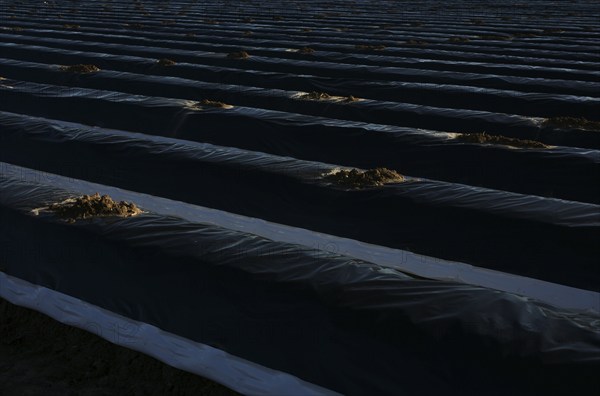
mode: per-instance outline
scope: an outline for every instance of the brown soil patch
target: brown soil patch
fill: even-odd
[[[509,40],[512,38],[508,36],[494,35],[480,35],[476,38],[483,40]]]
[[[80,27],[79,25],[73,24],[64,24],[63,27],[67,29],[79,29]]]
[[[299,48],[298,53],[305,54],[312,54],[316,51],[315,50],[309,47],[304,47],[300,49]]]
[[[355,48],[361,50],[383,50],[387,47],[384,45],[366,45],[358,44],[360,45],[356,45]]]
[[[251,56],[245,51],[240,51],[238,52],[233,52],[228,54],[227,57],[227,58],[232,59],[247,59]]]
[[[52,204],[46,209],[55,213],[62,218],[70,222],[81,219],[85,219],[95,217],[106,217],[110,216],[127,217],[135,216],[143,212],[135,205],[136,204],[123,201],[119,202],[114,201],[107,195],[101,195],[97,193],[93,195],[86,195],[66,200],[62,202]]]
[[[360,100],[360,99],[355,97],[351,95],[347,97],[346,97],[344,101],[347,102],[356,102]]]
[[[159,59],[156,63],[160,66],[171,66],[176,65],[176,62],[170,59],[166,58],[161,58],[163,59]]]
[[[76,73],[91,73],[101,71],[99,70],[101,69],[94,65],[84,64],[79,64],[75,65],[65,66],[60,66],[61,71]]]
[[[546,119],[543,123],[543,126],[558,128],[569,129],[582,129],[596,131],[600,131],[600,122],[596,121],[591,121],[584,118],[568,117],[554,117]]]
[[[377,168],[364,171],[356,169],[346,170],[340,170],[334,173],[324,175],[325,180],[345,187],[358,188],[381,186],[388,183],[397,183],[405,181],[404,177],[395,171],[385,168]]]
[[[493,144],[504,145],[513,147],[526,148],[550,148],[550,146],[537,141],[520,139],[494,135],[489,135],[485,133],[474,133],[472,134],[462,134],[457,137],[459,140],[470,143],[485,144]]]
[[[463,37],[450,37],[448,40],[448,42],[455,43],[462,43],[469,42],[470,40],[469,38]]]
[[[406,44],[413,45],[424,45],[428,44],[428,42],[423,40],[410,39],[406,41]]]
[[[199,102],[199,105],[204,106],[214,107],[221,108],[228,108],[232,105],[229,105],[219,101],[215,101],[206,99],[204,99]]]
[[[218,384],[193,374],[176,369],[142,353],[113,344],[91,332],[98,331],[90,324],[90,332],[62,324],[41,313],[11,304],[4,299],[0,299],[0,394],[4,395],[85,396],[110,395],[179,395],[232,396],[238,394]]]
[[[298,96],[300,99],[315,100],[326,100],[331,98],[331,95],[325,93],[313,91],[308,93],[302,94]]]

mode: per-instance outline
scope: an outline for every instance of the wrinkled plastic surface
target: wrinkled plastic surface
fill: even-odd
[[[208,345],[195,342],[164,331],[152,325],[127,318],[65,294],[12,277],[0,272],[0,296],[14,304],[30,308],[43,313],[65,324],[89,331],[115,344],[144,353],[172,366],[218,382],[245,395],[263,395],[267,394],[280,395],[286,394],[311,395],[335,395],[336,393],[313,384],[308,383],[281,371],[272,370],[232,355]]]
[[[6,127],[2,133],[4,150],[0,150],[0,159],[45,171],[116,186],[271,221],[427,255],[466,263],[594,291],[598,290],[600,281],[595,270],[600,228],[600,211],[597,205],[522,195],[430,180],[411,179],[403,183],[358,191],[346,190],[324,182],[321,175],[332,170],[335,166],[204,144],[199,144],[158,137],[151,138],[125,132],[81,128],[73,125],[13,118],[16,128],[10,128],[10,116],[6,115],[0,121]],[[568,275],[564,270],[567,259],[570,263]],[[240,205],[239,196],[245,197],[245,205]],[[151,174],[151,180],[138,175]]]
[[[487,386],[500,392],[524,392],[549,386],[550,373],[561,372],[561,381],[573,381],[574,385],[600,365],[600,318],[595,314],[563,310],[531,299],[475,286],[416,278],[371,263],[300,246],[271,241],[257,236],[153,213],[125,219],[109,218],[68,224],[45,212],[36,217],[28,211],[78,193],[56,189],[43,182],[36,183],[3,174],[0,180],[1,233],[7,274],[66,294],[135,320],[148,323],[171,333],[227,351],[232,354],[276,370],[284,371],[310,382],[346,394],[364,394],[367,390],[386,395],[421,390],[436,392],[458,383],[471,390]]]

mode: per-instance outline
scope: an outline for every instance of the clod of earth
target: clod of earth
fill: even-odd
[[[232,106],[219,101],[215,101],[206,99],[204,99],[199,102],[199,105],[204,106],[214,107],[221,108],[228,108]]]
[[[176,65],[176,62],[170,59],[164,58],[160,59],[156,62],[159,66],[171,66]]]
[[[557,128],[572,129],[581,129],[595,131],[600,131],[600,122],[596,121],[591,121],[584,118],[568,117],[553,117],[545,120],[542,125],[545,126]]]
[[[346,187],[355,188],[360,188],[382,186],[388,183],[397,183],[405,181],[404,177],[395,171],[385,168],[374,168],[376,169],[364,170],[353,169],[349,170],[339,170],[335,172],[327,174],[323,176],[324,180]]]
[[[383,50],[387,47],[384,45],[364,45],[360,44],[355,46],[356,49],[365,50]]]
[[[99,70],[101,69],[94,65],[84,64],[76,64],[78,65],[64,66],[60,66],[60,70],[67,72],[78,73],[91,73],[101,71]]]
[[[428,42],[423,40],[410,39],[406,41],[406,44],[413,45],[424,45],[428,44]]]
[[[469,42],[470,40],[469,38],[463,37],[450,37],[448,40],[449,42],[454,43],[460,43]]]
[[[126,202],[125,201],[117,202],[113,200],[107,195],[101,195],[97,193],[93,195],[84,195],[79,197],[68,199],[62,202],[52,204],[46,209],[55,213],[62,218],[70,222],[73,222],[80,219],[85,219],[95,217],[107,217],[111,216],[124,217],[135,216],[143,212],[134,203]]]
[[[67,29],[77,29],[81,26],[74,24],[64,24],[63,27]]]
[[[492,35],[480,35],[476,37],[482,40],[510,40],[511,38],[510,36]]]
[[[300,49],[299,50],[298,52],[302,54],[311,54],[315,52],[315,50],[309,47],[304,47]]]
[[[245,51],[240,51],[238,52],[233,52],[228,54],[227,57],[227,58],[232,59],[247,59],[251,56]]]
[[[348,102],[354,102],[359,101],[359,99],[351,95],[347,97],[346,97],[345,101]]]
[[[330,94],[319,92],[314,91],[312,92],[306,93],[299,96],[299,98],[303,99],[318,100],[326,100],[331,98]]]
[[[495,144],[523,148],[549,148],[551,147],[538,141],[519,139],[496,135],[491,135],[484,133],[473,133],[471,134],[462,134],[457,137],[459,140],[470,143],[485,144]]]

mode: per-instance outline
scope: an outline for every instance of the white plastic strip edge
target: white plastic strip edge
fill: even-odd
[[[195,342],[162,330],[152,325],[130,319],[81,300],[0,272],[0,296],[11,303],[41,312],[62,323],[94,333],[110,342],[148,355],[176,368],[199,375],[222,384],[240,393],[247,395],[307,396],[312,395],[339,395],[338,393],[304,381],[292,375],[256,364],[207,345]]]
[[[23,181],[38,183],[85,194],[92,194],[98,192],[111,195],[113,199],[131,201],[145,210],[165,215],[177,216],[192,222],[216,225],[225,228],[253,234],[279,242],[298,244],[314,249],[347,256],[395,269],[429,279],[453,281],[490,288],[536,299],[561,308],[600,313],[600,293],[489,269],[417,254],[407,251],[372,244],[263,220],[150,195],[34,170],[0,162],[0,173]]]

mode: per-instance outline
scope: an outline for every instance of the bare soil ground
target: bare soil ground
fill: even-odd
[[[64,325],[40,313],[21,307],[16,306],[0,298],[0,395],[9,396],[67,396],[134,395],[193,395],[232,396],[236,393],[214,382],[171,367],[143,354],[115,345],[97,336],[82,330]]]

